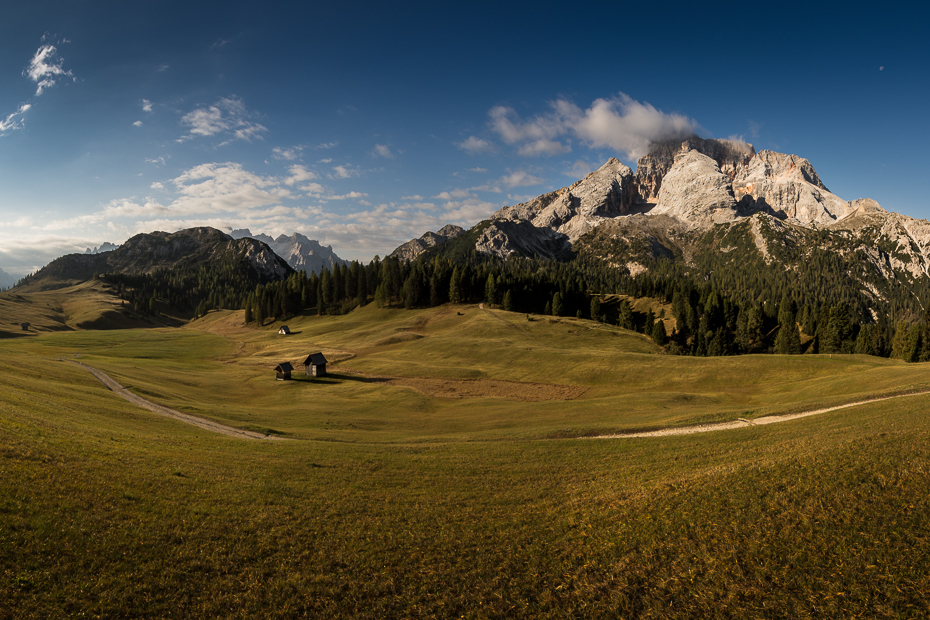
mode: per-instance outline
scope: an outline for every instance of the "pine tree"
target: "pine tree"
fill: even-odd
[[[590,307],[590,316],[592,320],[600,321],[602,320],[601,313],[601,301],[599,295],[592,296]]]
[[[664,322],[665,321],[659,320],[655,322],[650,335],[656,344],[660,346],[664,346],[668,340]]]

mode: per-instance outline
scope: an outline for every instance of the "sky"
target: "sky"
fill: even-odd
[[[568,185],[615,156],[632,168],[653,140],[694,132],[703,137],[742,139],[756,147],[807,157],[829,189],[846,200],[870,196],[887,209],[919,218],[930,218],[930,203],[922,186],[930,158],[930,48],[924,30],[930,10],[903,3],[857,4],[506,2],[149,2],[53,0],[39,4],[7,3],[0,18],[0,269],[20,277],[59,257],[145,232],[207,226],[278,235],[299,232],[330,246],[343,258],[366,261],[445,223],[472,226],[498,209]]]

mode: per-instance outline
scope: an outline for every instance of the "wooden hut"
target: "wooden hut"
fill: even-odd
[[[29,322],[22,322],[21,325],[22,330],[24,331],[28,331],[30,324]]]
[[[278,332],[279,334],[284,335],[289,335],[292,333],[287,325],[282,325],[284,326],[281,326]]]
[[[327,360],[320,351],[309,355],[304,362],[306,374],[308,376],[322,377],[326,375],[326,368]]]
[[[289,362],[285,362],[280,364],[275,368],[276,372],[276,379],[282,381],[291,379],[291,374],[293,370],[293,366]]]

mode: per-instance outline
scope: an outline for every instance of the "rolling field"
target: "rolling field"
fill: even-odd
[[[597,435],[789,413],[930,389],[928,366],[860,356],[685,358],[661,355],[650,339],[589,321],[535,317],[467,306],[408,311],[367,307],[343,317],[301,317],[287,323],[295,334],[279,337],[276,326],[243,328],[241,313],[216,312],[181,329],[58,331],[0,341],[0,618],[98,617],[723,618],[910,618],[930,615],[930,424],[930,395],[913,395],[772,425],[678,437],[593,439]],[[271,442],[226,437],[147,412],[117,397],[86,371],[59,359],[74,359],[104,371],[140,397],[224,424],[291,440]],[[284,360],[296,365],[317,350],[330,360],[328,378],[275,382],[273,367]]]

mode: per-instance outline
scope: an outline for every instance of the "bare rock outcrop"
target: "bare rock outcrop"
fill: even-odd
[[[757,154],[746,167],[739,171],[733,180],[733,191],[743,209],[768,211],[778,216],[792,219],[805,226],[830,224],[847,216],[855,210],[848,202],[830,192],[822,182],[808,160],[801,157],[764,150]]]
[[[412,261],[429,248],[437,245],[441,245],[459,236],[465,232],[463,228],[452,224],[443,227],[437,232],[429,231],[419,238],[411,240],[396,248],[389,256],[405,261]]]
[[[632,191],[628,193],[627,198],[631,204],[656,203],[665,177],[674,165],[676,157],[683,151],[694,150],[711,158],[718,164],[720,171],[732,179],[748,164],[755,154],[754,147],[750,144],[733,140],[703,139],[695,135],[683,142],[675,140],[653,144],[648,154],[642,157],[638,162],[632,185]]]
[[[548,228],[565,236],[572,242],[605,219],[628,213],[623,196],[629,189],[632,177],[632,170],[615,158],[611,158],[600,168],[569,187],[542,195],[533,200],[501,209],[492,216],[493,221],[528,221],[538,228]]]
[[[552,258],[560,258],[571,252],[571,244],[567,235],[545,226],[537,226],[528,220],[501,219],[492,221],[488,227],[483,230],[476,243],[476,248],[478,252],[506,258],[512,255],[537,256]]]
[[[695,150],[685,150],[677,156],[674,164],[664,178],[658,197],[658,205],[649,213],[657,215],[669,215],[684,222],[690,226],[702,227],[734,220],[737,216],[737,202],[732,191],[729,177],[723,173],[715,160]]]

